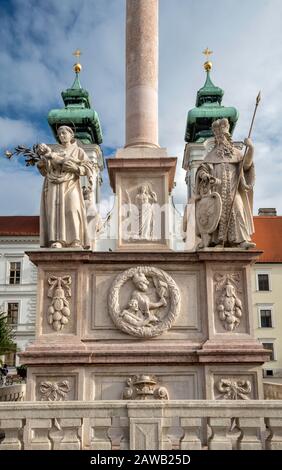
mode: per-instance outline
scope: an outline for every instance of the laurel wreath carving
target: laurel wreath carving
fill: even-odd
[[[110,315],[115,325],[120,329],[126,333],[137,337],[148,338],[154,337],[159,335],[171,328],[180,310],[180,291],[174,280],[167,273],[160,269],[148,266],[140,266],[131,268],[118,275],[115,279],[110,289],[108,297],[108,307]],[[170,304],[168,313],[158,325],[142,326],[136,326],[128,324],[120,318],[121,310],[119,300],[119,295],[121,287],[134,276],[137,272],[142,273],[147,277],[152,278],[155,286],[158,280],[167,284],[168,290],[168,296]]]

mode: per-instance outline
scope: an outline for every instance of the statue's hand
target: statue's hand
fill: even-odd
[[[247,183],[244,176],[242,176],[240,182],[240,189],[246,192],[250,191],[251,188],[252,190],[252,186],[247,184]]]
[[[49,147],[46,144],[42,143],[37,146],[37,151],[39,155],[46,156],[51,155],[51,151]]]
[[[249,138],[245,138],[244,143],[246,147],[248,147],[253,148],[253,144],[251,139]]]
[[[73,162],[69,160],[66,160],[63,164],[63,170],[69,172],[77,174],[79,174],[79,169],[78,165]]]

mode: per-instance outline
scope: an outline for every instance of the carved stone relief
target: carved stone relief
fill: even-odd
[[[67,395],[70,390],[70,388],[69,381],[65,380],[61,382],[53,382],[49,381],[41,382],[39,388],[41,396],[41,401],[61,401],[65,400]]]
[[[251,388],[251,382],[248,380],[241,380],[243,379],[236,380],[232,378],[228,378],[224,379],[222,378],[217,382],[216,387],[221,396],[219,397],[223,399],[236,400],[247,400],[251,397],[247,396],[251,393],[252,386]]]
[[[157,379],[155,376],[143,375],[138,375],[127,379],[127,385],[124,389],[123,394],[123,399],[128,400],[143,400],[154,399],[167,400],[169,399],[168,392],[166,388],[158,385]]]
[[[145,266],[138,267],[129,269],[118,275],[111,286],[108,297],[108,306],[111,317],[117,327],[126,333],[134,336],[148,338],[157,336],[170,328],[178,315],[180,308],[180,291],[174,280],[166,273],[162,270],[157,268]],[[120,292],[123,287],[130,292],[128,303],[120,305]]]
[[[132,202],[132,197],[126,189],[124,195],[124,200],[128,205],[130,219],[131,223],[130,224],[131,230],[123,235],[125,239],[132,241],[130,242],[151,241],[161,237],[156,237],[154,219],[154,206],[158,201],[156,192],[153,191],[152,186],[148,181],[146,181],[137,187],[137,192]]]
[[[227,331],[233,331],[240,325],[240,321],[242,316],[242,302],[238,295],[242,291],[239,287],[240,281],[240,273],[229,273],[225,274],[217,273],[214,275],[215,289],[215,294],[216,310],[222,323],[224,327]]]
[[[55,331],[59,331],[63,329],[65,325],[67,325],[69,321],[71,312],[70,311],[68,299],[66,298],[71,297],[71,276],[55,277],[57,276],[50,276],[47,281],[50,286],[48,290],[48,297],[52,299],[50,305],[48,309],[48,322],[52,327]]]

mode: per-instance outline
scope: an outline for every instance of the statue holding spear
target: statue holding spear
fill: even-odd
[[[251,238],[254,230],[252,210],[253,202],[253,188],[255,180],[254,164],[253,162],[254,148],[250,137],[258,104],[260,100],[260,95],[258,95],[249,134],[243,143],[246,145],[244,155],[233,143],[229,131],[229,123],[227,119],[219,119],[213,122],[212,127],[215,139],[215,147],[206,156],[203,163],[197,169],[195,189],[196,197],[196,233],[201,239],[198,249],[210,246],[235,247],[246,249],[256,247]]]

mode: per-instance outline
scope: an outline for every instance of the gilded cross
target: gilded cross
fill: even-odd
[[[82,54],[82,52],[78,49],[76,49],[73,53],[73,55],[77,57],[78,60],[79,58]]]
[[[209,56],[214,52],[212,51],[207,47],[203,52],[203,53],[206,57],[207,60],[209,60]]]

